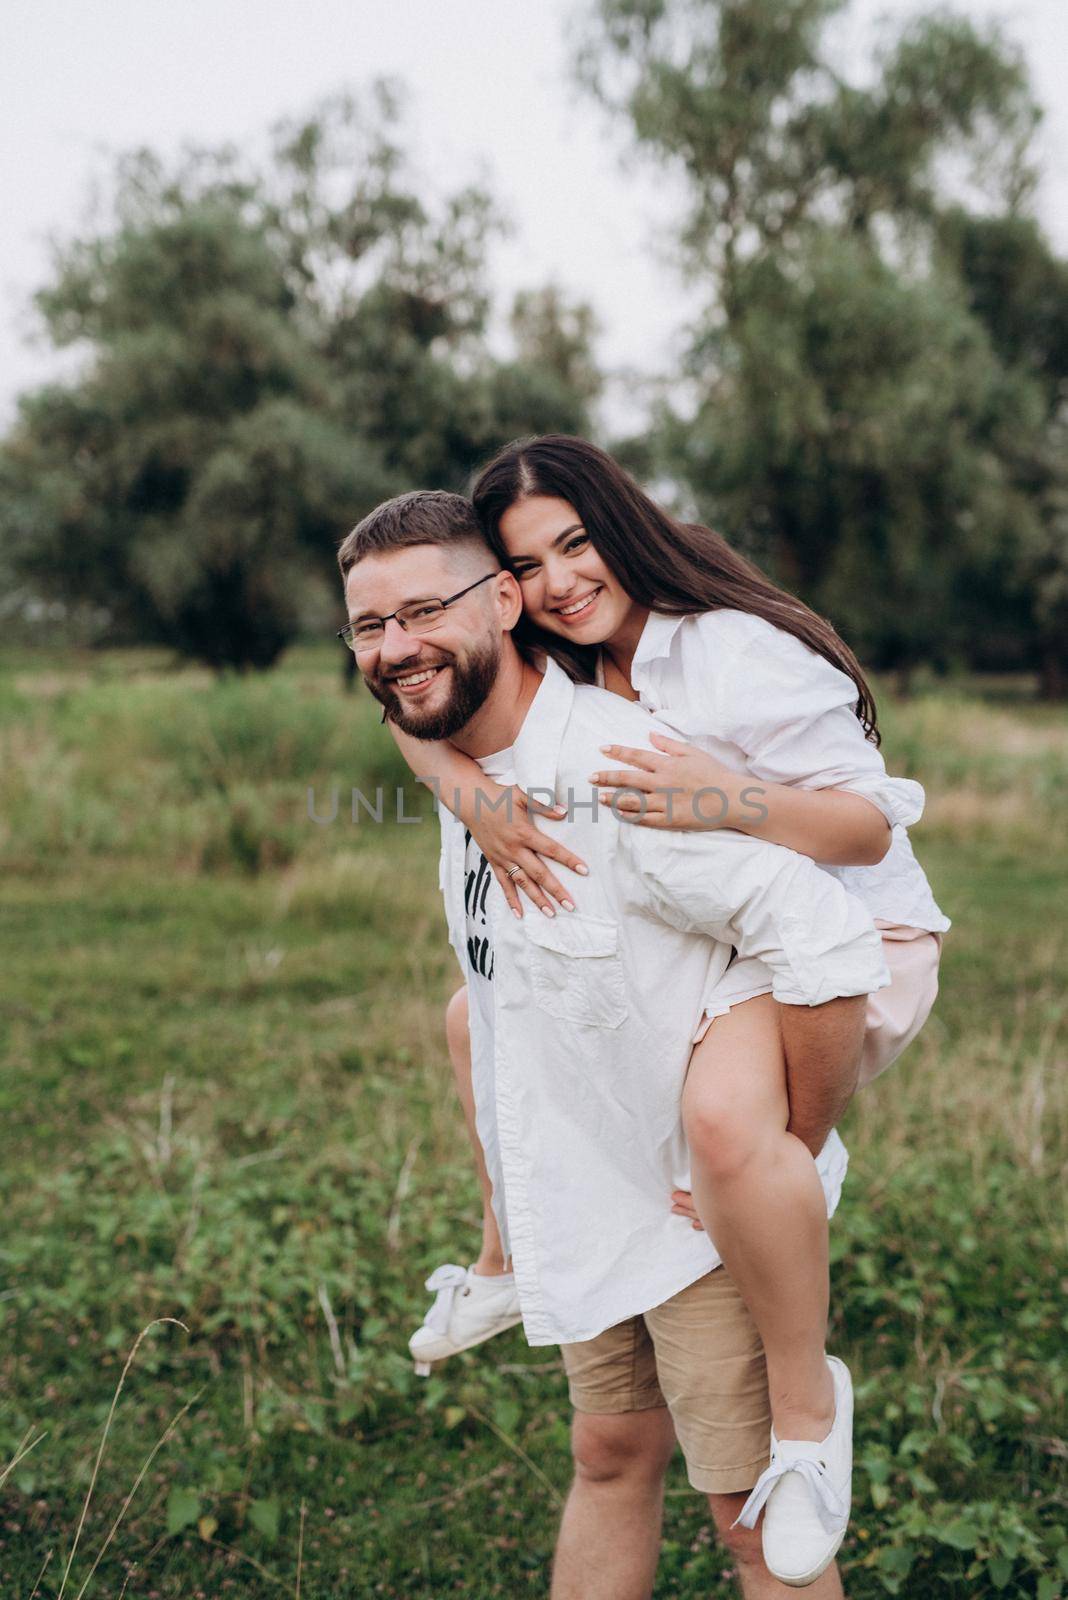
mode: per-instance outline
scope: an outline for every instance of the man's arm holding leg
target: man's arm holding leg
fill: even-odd
[[[856,1088],[867,1013],[867,994],[835,998],[817,1006],[783,1004],[779,1009],[786,1066],[790,1116],[788,1131],[801,1140],[816,1157],[848,1105]]]

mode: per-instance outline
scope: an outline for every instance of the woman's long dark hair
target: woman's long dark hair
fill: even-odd
[[[634,601],[652,611],[678,616],[728,608],[756,615],[796,637],[852,679],[858,691],[855,712],[871,742],[880,743],[874,699],[857,660],[830,623],[778,586],[707,527],[679,522],[658,506],[608,454],[579,437],[550,435],[515,441],[503,449],[478,475],[471,496],[486,538],[505,567],[510,561],[500,533],[500,520],[514,503],[534,495],[560,498],[573,506],[601,559]],[[517,644],[547,651],[578,681],[593,682],[597,652],[536,627],[524,616],[516,632]]]

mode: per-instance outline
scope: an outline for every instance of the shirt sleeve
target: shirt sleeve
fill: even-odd
[[[834,788],[856,793],[874,803],[892,825],[910,826],[921,818],[926,797],[920,783],[888,775],[881,752],[867,738],[854,709],[858,696],[853,679],[786,631],[762,622],[754,638],[732,659],[736,681],[720,698],[720,713],[727,725],[717,730],[745,753],[748,770],[766,781],[813,789]],[[718,668],[709,661],[710,673]]]
[[[735,946],[741,955],[759,957],[771,971],[774,997],[783,1004],[814,1006],[840,996],[867,994],[890,984],[881,941],[866,907],[812,861],[785,848],[730,831],[665,833],[621,822],[619,850],[634,874],[634,897],[640,909],[685,932],[696,932]]]

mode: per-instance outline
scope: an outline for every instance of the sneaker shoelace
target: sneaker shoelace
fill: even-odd
[[[848,1519],[848,1507],[829,1479],[825,1465],[816,1454],[786,1460],[776,1454],[758,1480],[734,1524],[753,1529],[778,1480],[792,1472],[797,1472],[811,1488],[821,1523],[828,1535],[837,1533]]]
[[[436,1269],[426,1281],[425,1288],[437,1296],[424,1318],[424,1325],[443,1336],[447,1336],[450,1317],[455,1296],[467,1283],[467,1269],[455,1264],[444,1264]]]

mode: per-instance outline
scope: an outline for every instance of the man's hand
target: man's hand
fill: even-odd
[[[692,1194],[688,1191],[677,1190],[672,1192],[672,1201],[671,1212],[689,1219],[693,1228],[698,1231],[704,1231],[703,1225],[695,1209]]]

